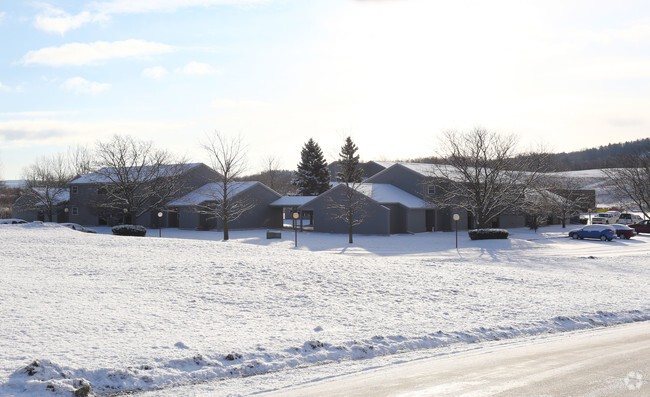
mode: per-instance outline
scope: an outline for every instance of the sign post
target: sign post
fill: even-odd
[[[455,222],[456,245],[456,249],[458,249],[458,222],[460,218],[459,214],[453,214],[453,219]]]
[[[293,218],[293,222],[295,238],[295,247],[297,247],[297,231],[296,222],[299,218],[300,215],[299,212],[293,212],[292,216]]]

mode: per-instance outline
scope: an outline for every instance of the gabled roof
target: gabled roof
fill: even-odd
[[[70,198],[70,194],[69,189],[66,188],[57,190],[52,198],[52,204],[57,205],[68,202]],[[46,188],[42,187],[36,187],[31,189],[41,197],[45,199],[46,193]],[[42,205],[40,202],[37,206]]]
[[[362,183],[354,187],[358,192],[381,204],[400,204],[410,209],[429,209],[434,207],[431,204],[392,185],[388,184],[366,183]]]
[[[281,208],[298,207],[304,205],[318,196],[284,196],[279,199],[269,204],[272,207],[283,207]]]
[[[434,175],[433,170],[435,165],[431,164],[421,163],[397,162],[382,161],[378,162],[374,162],[384,167],[384,169],[376,174],[368,178],[368,181],[371,182],[381,176],[394,171],[396,169],[401,168],[424,177],[433,177]]]
[[[198,205],[204,202],[221,200],[223,197],[223,185],[219,183],[210,183],[205,185],[204,185],[182,197],[168,203],[167,206],[173,207],[192,206]],[[231,198],[257,184],[262,185],[258,182],[250,181],[252,182],[233,182],[227,185],[229,186],[228,198]]]
[[[103,168],[98,171],[88,174],[82,175],[70,182],[72,184],[83,184],[106,183],[110,183],[111,179],[107,176],[111,174],[115,175],[115,168]],[[160,171],[160,178],[174,174],[179,166],[182,166],[182,173],[185,173],[203,164],[201,163],[191,163],[182,165],[178,164],[162,165]],[[153,168],[151,166],[144,166],[145,170]]]

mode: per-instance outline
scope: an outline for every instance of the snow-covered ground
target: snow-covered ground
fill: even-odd
[[[477,342],[508,339],[650,319],[650,235],[609,242],[567,239],[567,232],[556,225],[538,230],[514,229],[509,240],[469,241],[466,232],[459,232],[459,250],[455,249],[455,233],[382,236],[355,236],[355,244],[347,245],[347,236],[299,232],[296,250],[293,231],[282,231],[282,240],[265,240],[265,230],[231,232],[231,241],[222,242],[220,233],[162,229],[163,239],[152,229],[145,238],[113,236],[103,227],[96,236],[55,225],[28,224],[0,226],[0,395],[67,395],[87,384],[96,395],[138,390],[170,395],[204,393],[244,395],[350,371],[438,354]]]

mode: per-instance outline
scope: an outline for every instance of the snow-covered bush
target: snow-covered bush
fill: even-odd
[[[118,225],[111,228],[113,235],[132,236],[145,236],[146,232],[146,228],[142,226],[138,225]]]
[[[469,230],[468,233],[471,240],[499,239],[507,239],[509,235],[508,231],[504,229],[475,229],[473,230]]]

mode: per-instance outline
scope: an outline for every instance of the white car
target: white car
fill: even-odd
[[[12,218],[8,219],[0,219],[0,224],[24,224],[28,223],[27,221],[20,219],[15,218]]]
[[[617,223],[626,225],[635,224],[641,221],[642,219],[639,215],[627,213],[622,213],[624,214],[621,214]]]
[[[592,224],[614,224],[618,223],[618,218],[619,220],[620,213],[619,213],[615,211],[610,211],[602,213],[598,213],[594,216],[592,216]]]

